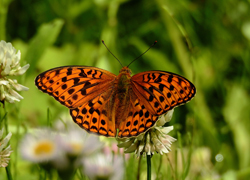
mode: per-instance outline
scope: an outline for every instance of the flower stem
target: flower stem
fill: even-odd
[[[8,180],[12,180],[12,176],[10,170],[9,166],[10,168],[10,162],[9,165],[5,168],[7,176],[7,178]]]
[[[151,180],[151,155],[147,155],[147,180]]]

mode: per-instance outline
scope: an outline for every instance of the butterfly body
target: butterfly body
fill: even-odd
[[[127,67],[123,67],[117,76],[105,70],[96,67],[80,66],[66,66],[52,69],[44,72],[37,76],[35,82],[37,87],[44,92],[52,96],[62,104],[70,109],[70,113],[74,121],[81,127],[88,131],[101,135],[112,137],[118,136],[119,138],[126,137],[136,136],[150,129],[156,122],[159,116],[176,107],[187,102],[193,98],[196,92],[194,85],[184,77],[176,74],[164,71],[147,71],[131,76],[131,70]]]
[[[120,123],[124,121],[125,118],[123,117],[127,117],[128,113],[127,111],[128,107],[128,103],[130,99],[131,89],[131,84],[130,79],[131,81],[131,76],[132,72],[127,67],[123,67],[120,71],[118,76],[117,76],[115,81],[114,84],[114,89],[113,93],[114,97],[112,100],[114,101],[115,107],[114,105],[115,111],[114,109],[115,115],[116,129],[119,128]]]

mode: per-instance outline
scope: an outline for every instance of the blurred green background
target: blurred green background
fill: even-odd
[[[62,111],[69,111],[52,98],[38,90],[33,83],[35,78],[39,73],[54,67],[68,65],[82,65],[100,67],[118,75],[121,66],[117,61],[106,49],[100,41],[103,40],[116,57],[126,66],[143,52],[157,39],[157,44],[141,58],[134,62],[130,67],[134,74],[144,71],[155,70],[161,70],[173,72],[184,76],[193,82],[197,89],[197,95],[191,102],[175,109],[174,116],[170,124],[175,126],[173,137],[177,138],[177,132],[181,133],[183,149],[192,150],[189,171],[186,179],[250,179],[250,93],[250,12],[250,0],[224,0],[220,1],[212,0],[208,1],[204,0],[154,0],[150,1],[134,0],[39,0],[27,0],[23,1],[15,0],[0,0],[0,39],[10,43],[22,53],[21,65],[31,64],[25,76],[18,81],[31,89],[27,92],[20,93],[25,98],[19,103],[6,105],[9,112],[9,128],[15,130],[17,123],[21,124],[21,131],[40,126],[47,126],[47,107],[51,113],[51,119],[55,119]],[[177,141],[172,148],[173,154],[180,147]],[[169,162],[164,162],[167,167]],[[5,172],[0,169],[1,173]]]

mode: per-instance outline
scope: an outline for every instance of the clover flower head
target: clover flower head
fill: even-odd
[[[138,158],[141,155],[153,155],[155,151],[156,152],[161,154],[162,156],[164,153],[168,153],[171,149],[170,149],[172,142],[176,141],[176,139],[168,135],[168,134],[172,129],[173,131],[173,126],[165,127],[163,127],[163,125],[171,120],[173,112],[173,110],[170,110],[165,114],[161,116],[154,127],[149,130],[145,133],[143,133],[136,137],[128,138],[124,139],[120,139],[119,138],[120,142],[118,145],[119,148],[124,148],[124,152],[126,153],[130,153],[135,152]]]
[[[3,130],[4,129],[0,130],[0,167],[7,167],[10,159],[9,157],[12,152],[10,144],[8,147],[7,145],[12,135],[11,131],[6,137],[3,137]]]
[[[26,91],[29,89],[28,88],[22,85],[17,83],[17,80],[8,78],[11,76],[16,76],[24,74],[26,72],[30,65],[28,64],[22,67],[20,65],[21,54],[20,51],[16,52],[16,50],[12,45],[11,43],[7,43],[4,41],[0,41],[0,101],[2,102],[6,101],[10,103],[14,103],[15,101],[19,101],[24,98],[19,94],[15,91]]]

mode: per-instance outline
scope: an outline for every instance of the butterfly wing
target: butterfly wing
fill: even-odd
[[[122,138],[123,137],[127,137],[136,136],[146,131],[152,127],[157,121],[159,116],[174,108],[191,100],[194,96],[196,92],[195,86],[191,82],[185,78],[179,75],[170,72],[162,71],[149,71],[145,72],[139,73],[131,77],[131,85],[130,98],[130,102],[127,108],[129,109],[128,116],[124,121],[120,123],[118,136]]]
[[[101,94],[108,89],[112,87],[112,83],[117,76],[105,70],[99,68],[84,66],[66,66],[64,67],[59,67],[51,69],[40,74],[36,77],[35,82],[36,86],[42,91],[54,97],[58,101],[65,106],[69,108],[75,108],[84,104],[93,99],[100,94]]]
[[[114,93],[114,88],[110,86],[101,94],[97,96],[93,99],[82,105],[76,108],[72,109],[70,109],[70,113],[75,123],[76,123],[81,127],[90,132],[91,132],[102,135],[112,137],[116,137],[115,118],[111,117],[113,116],[112,106],[111,106]]]
[[[64,67],[60,67],[49,70],[38,75],[35,81],[37,87],[44,92],[52,96],[62,104],[70,109],[70,113],[74,121],[81,127],[88,131],[107,136],[116,137],[116,128],[119,129],[118,137],[127,137],[136,136],[152,127],[158,119],[158,116],[179,105],[186,103],[194,97],[196,90],[193,84],[184,77],[169,72],[161,71],[150,71],[137,74],[132,76],[130,86],[128,102],[126,104],[124,116],[117,118],[120,120],[115,119],[116,114],[115,110],[114,101],[116,93],[115,86],[116,75],[104,70],[95,67],[79,66],[68,66]]]
[[[152,115],[157,116],[161,115],[172,109],[189,101],[195,96],[196,92],[195,86],[191,82],[185,78],[179,75],[170,72],[162,71],[148,71],[146,72],[139,73],[131,77],[131,83],[133,91],[136,95],[139,100],[140,104],[145,106],[146,108]]]
[[[140,99],[138,99],[133,91],[131,91],[130,94],[130,100],[127,104],[127,107],[128,111],[127,115],[124,119],[124,121],[121,121],[119,125],[119,129],[118,136],[120,138],[128,137],[137,136],[141,133],[145,132],[146,131],[151,127],[154,125],[158,118],[158,116],[156,116],[152,115],[146,107],[146,106],[141,104],[140,101]]]
[[[105,70],[93,67],[81,66],[65,66],[51,69],[42,73],[36,77],[35,82],[36,86],[42,91],[54,97],[58,101],[62,104],[70,109],[70,113],[74,121],[81,127],[88,131],[107,136],[115,137],[116,133],[114,118],[111,118],[109,103],[110,98],[113,94],[114,88],[113,83],[116,77],[117,76]]]

